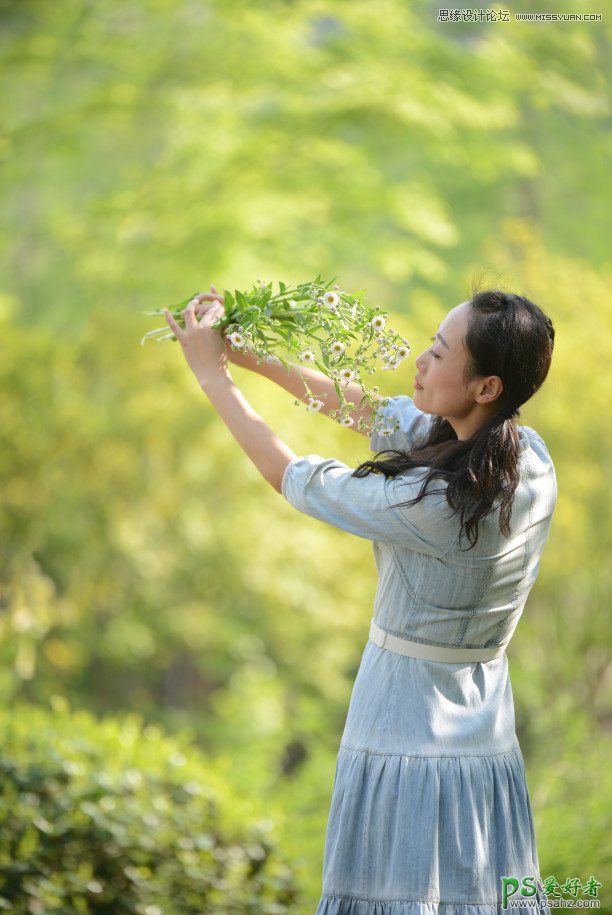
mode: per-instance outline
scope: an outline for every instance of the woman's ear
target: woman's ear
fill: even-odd
[[[474,397],[477,402],[483,404],[491,403],[497,399],[503,391],[503,382],[499,376],[494,375],[490,376],[486,376],[478,380],[478,385]]]

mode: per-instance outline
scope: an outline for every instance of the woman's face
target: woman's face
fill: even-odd
[[[451,310],[442,321],[429,348],[418,356],[415,361],[417,369],[413,399],[415,406],[423,412],[442,416],[455,425],[454,420],[463,421],[473,409],[475,402],[476,382],[465,382],[465,374],[468,361],[468,355],[463,342],[467,331],[470,302],[464,302]]]

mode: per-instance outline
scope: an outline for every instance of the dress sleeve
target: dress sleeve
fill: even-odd
[[[353,477],[351,468],[339,460],[310,454],[293,458],[284,471],[281,489],[286,500],[300,511],[312,517],[368,540],[402,544],[406,547],[440,558],[450,550],[458,535],[457,522],[447,503],[444,492],[427,494],[416,506],[397,508],[394,503],[410,500],[419,492],[422,480],[419,472],[412,471],[393,478],[387,478],[381,473],[371,473],[363,477]]]
[[[397,431],[391,431],[386,434],[382,431],[370,433],[370,450],[376,452],[388,449],[408,450],[424,439],[435,416],[419,411],[408,395],[397,395],[390,398],[388,404],[380,410],[378,423],[392,428],[395,419],[399,420],[400,426]]]

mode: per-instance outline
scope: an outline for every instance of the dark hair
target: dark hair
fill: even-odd
[[[500,496],[500,531],[509,536],[513,496],[519,481],[518,456],[519,434],[511,418],[519,413],[519,407],[533,396],[545,380],[550,366],[554,342],[554,330],[551,320],[529,298],[495,289],[475,293],[470,300],[470,311],[464,344],[467,351],[466,383],[479,376],[498,375],[504,384],[498,399],[499,411],[467,440],[459,440],[451,424],[440,415],[434,419],[424,441],[409,450],[386,449],[377,453],[376,459],[361,462],[352,474],[361,478],[373,471],[392,478],[409,468],[429,468],[416,498],[395,507],[416,505],[428,492],[445,491],[428,489],[433,480],[440,479],[447,482],[445,494],[450,507],[460,515],[461,535],[465,532],[472,548],[478,540],[479,523],[493,510],[496,500]],[[391,454],[388,459],[378,460],[380,454]]]

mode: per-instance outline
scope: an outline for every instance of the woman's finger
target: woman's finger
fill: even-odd
[[[196,303],[205,299],[209,299],[218,297],[218,293],[215,286],[211,284],[211,291],[207,293],[198,293],[193,296],[192,300],[196,302]]]
[[[183,311],[183,314],[185,318],[185,324],[186,328],[191,328],[195,327],[197,323],[195,315],[195,299],[192,299],[187,306]]]
[[[195,307],[196,315],[202,317],[211,314],[214,320],[219,317],[225,314],[223,306],[216,300],[209,302],[205,302]]]
[[[211,291],[206,293],[199,293],[193,297],[192,301],[197,316],[201,316],[207,313],[209,309],[216,305],[219,309],[219,314],[223,314],[224,308],[223,304],[224,298],[223,294],[219,294],[214,284],[211,284]]]
[[[208,313],[210,311],[220,314],[224,312],[223,308],[217,300],[210,302],[204,302],[196,306],[196,314],[201,315]]]
[[[219,299],[223,299],[223,295],[219,293],[214,284],[211,283],[210,292],[198,293],[194,298],[200,301],[204,300]]]
[[[164,309],[164,312],[167,322],[173,331],[177,339],[181,333],[181,329],[168,309]]]

